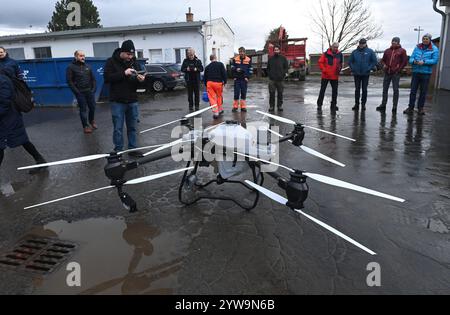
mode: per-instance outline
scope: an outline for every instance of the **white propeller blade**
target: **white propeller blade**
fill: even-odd
[[[268,131],[277,136],[280,138],[283,138],[284,136],[277,132],[271,129],[267,129]]]
[[[199,115],[216,107],[218,106],[216,105],[212,106],[210,106],[201,110],[194,112],[185,116],[185,118],[191,118]]]
[[[184,119],[186,119],[194,117],[199,115],[215,107],[217,107],[217,105],[213,106],[211,106],[207,108],[191,113],[185,116],[184,117],[183,119],[179,119],[174,121],[163,124],[159,126],[148,129],[140,132],[140,134],[141,134],[156,130],[161,128],[167,126],[180,122]]]
[[[156,130],[169,125],[177,123],[183,120],[181,119],[180,119],[167,123],[164,124],[156,127],[154,127],[150,129],[145,130],[140,132],[140,134],[146,133],[151,131]]]
[[[286,118],[271,114],[263,112],[258,110],[259,111],[255,111],[260,114],[271,118],[284,123],[294,125],[294,126],[298,124],[294,121]]]
[[[58,202],[74,198],[89,194],[101,191],[103,190],[115,188],[115,186],[109,186],[105,187],[82,193],[66,197],[43,203],[25,208],[25,210],[26,210],[42,206]]]
[[[18,168],[19,171],[24,170],[39,168],[45,167],[62,165],[79,163],[91,161],[106,158],[110,156],[110,154],[96,154],[98,155],[93,155],[82,157],[64,160],[53,162],[42,164]],[[163,145],[151,145],[153,146],[149,146],[138,148],[132,149],[116,153],[119,155],[136,151],[161,147]]]
[[[168,176],[179,173],[187,171],[192,169],[195,167],[191,167],[189,168],[181,169],[164,173],[149,176],[132,180],[126,182],[125,185],[134,185],[143,183],[151,181]],[[25,208],[25,210],[27,210],[38,207],[70,199],[97,192],[104,190],[115,188],[115,186],[108,186],[106,187],[105,187],[74,195],[62,198],[47,202],[32,206]]]
[[[389,195],[376,191],[359,186],[329,177],[317,174],[309,173],[304,173],[304,175],[312,179],[322,183],[334,186],[352,190],[379,197],[399,202],[403,203],[406,201],[400,198]]]
[[[257,161],[261,161],[261,162],[273,165],[279,167],[283,168],[291,172],[295,172],[296,171],[292,169],[283,165],[272,162],[258,158],[254,157],[244,154],[237,152],[233,152],[237,155],[249,158]]]
[[[259,111],[256,112],[260,114],[271,118],[272,118],[281,122],[293,125],[297,125],[297,123],[289,119],[282,117],[266,113]],[[328,134],[341,138],[354,142],[357,140],[347,137],[334,133],[324,130],[309,126],[305,125],[301,125],[306,128],[311,129]]]
[[[333,159],[318,152],[310,148],[303,145],[299,147],[304,151],[309,154],[317,157],[324,160],[339,166],[342,167],[346,167],[346,165]]]
[[[304,216],[319,225],[350,243],[361,249],[366,252],[373,256],[377,255],[375,252],[369,249],[351,238],[332,227],[317,219],[307,214],[300,210],[294,210],[298,213]]]
[[[190,142],[192,141],[188,140],[190,141],[185,141],[182,139],[178,139],[180,140],[177,140],[168,144],[162,146],[157,149],[154,150],[144,154],[143,156],[145,157],[159,152],[165,150],[169,148],[171,148],[179,144]]]
[[[310,220],[326,229],[336,235],[340,237],[359,248],[363,250],[371,255],[376,255],[376,253],[349,237],[330,226],[319,220],[311,216],[300,210],[294,210],[298,213],[304,216]],[[247,180],[246,183],[252,187],[259,191],[271,199],[281,204],[286,205],[288,201],[287,199],[250,181]]]
[[[329,177],[317,174],[304,172],[303,174],[309,178],[326,184],[338,187],[356,191],[367,194],[387,199],[399,202],[404,203],[406,200],[393,196],[359,186]],[[250,156],[235,152],[235,154],[247,157],[248,158],[265,163],[271,164],[286,169],[291,172],[295,172],[295,170],[285,166],[258,158]]]
[[[209,131],[214,129],[220,126],[225,124],[227,122],[222,122],[222,123],[212,126],[209,127],[204,130],[204,132],[209,132]]]
[[[120,155],[136,151],[144,150],[149,149],[158,148],[164,145],[153,145],[151,146],[141,147],[139,148],[131,149],[124,151],[118,153],[118,155]]]
[[[251,181],[247,180],[246,179],[245,183],[250,186],[262,193],[266,196],[275,201],[283,205],[287,205],[288,201],[289,200],[285,198]]]
[[[337,165],[343,167],[347,166],[346,165],[333,159],[318,152],[310,148],[303,145],[304,146],[300,146],[301,149],[307,153],[329,162]],[[283,137],[282,135],[270,129],[267,130],[272,133],[281,138]],[[291,142],[293,141],[289,140],[290,143],[293,143]]]
[[[347,137],[334,133],[324,130],[309,126],[304,125],[304,127],[310,129],[314,130],[331,135],[348,140],[354,142],[356,142],[356,140],[351,138]]]
[[[165,177],[179,173],[188,171],[194,169],[194,167],[191,167],[187,168],[171,171],[159,174],[149,176],[136,179],[132,180],[126,182],[125,185],[135,185],[151,181]]]
[[[109,154],[97,154],[99,155],[94,155],[83,157],[71,159],[64,160],[55,162],[36,165],[18,168],[18,170],[24,170],[38,168],[53,166],[68,164],[85,162],[105,158],[109,156]]]

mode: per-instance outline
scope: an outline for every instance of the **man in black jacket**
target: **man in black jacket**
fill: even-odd
[[[284,81],[289,68],[288,61],[281,53],[280,47],[277,45],[275,45],[274,50],[274,56],[269,59],[267,68],[268,74],[270,80],[269,87],[270,97],[269,104],[270,102],[270,107],[269,111],[272,112],[275,110],[275,93],[277,90],[278,98],[277,103],[278,111],[281,112],[283,111],[283,96],[284,86],[283,81]]]
[[[181,69],[182,72],[185,73],[185,78],[187,86],[189,107],[190,111],[194,109],[194,95],[195,97],[195,109],[199,111],[200,101],[200,73],[204,71],[204,68],[202,64],[201,60],[196,57],[194,49],[190,48],[187,52],[187,58],[183,62]]]
[[[141,68],[135,57],[135,51],[134,43],[130,40],[123,42],[122,47],[115,50],[112,57],[107,60],[104,73],[105,83],[110,84],[110,100],[114,129],[113,140],[116,151],[123,151],[124,147],[123,132],[124,123],[126,123],[128,140],[128,149],[133,149],[137,148],[137,137],[138,101],[137,90],[139,82],[145,82],[145,76],[137,73],[141,70]],[[129,154],[136,157],[141,157],[143,153],[136,151]]]
[[[67,82],[76,97],[80,111],[80,118],[85,134],[90,134],[93,130],[98,128],[95,122],[95,115],[96,103],[95,99],[96,81],[91,68],[85,62],[85,52],[77,50],[74,55],[75,57],[74,61],[68,67],[66,72]],[[89,108],[89,117],[87,113],[87,108]]]

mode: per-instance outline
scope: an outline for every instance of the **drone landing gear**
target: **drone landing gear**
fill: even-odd
[[[202,200],[213,200],[232,201],[241,208],[247,211],[253,210],[257,205],[259,201],[260,195],[258,191],[251,188],[244,183],[246,182],[231,180],[224,179],[219,175],[216,180],[212,180],[204,184],[199,184],[197,181],[197,173],[201,163],[196,161],[194,170],[190,173],[187,171],[185,173],[179,188],[179,201],[186,206],[190,206]],[[233,198],[229,197],[201,196],[197,196],[194,200],[188,201],[183,198],[184,188],[201,190],[213,184],[219,185],[228,184],[234,184],[241,185],[251,192],[255,192],[256,196],[254,202],[250,205],[245,205]],[[249,162],[249,165],[252,171],[253,178],[253,182],[259,185],[264,185],[264,175],[260,171],[257,175],[256,167],[256,163]],[[191,162],[189,162],[187,167],[191,167]]]
[[[124,192],[123,193],[122,187],[118,187],[118,193],[122,203],[125,209],[127,209],[130,213],[134,213],[138,212],[137,204],[136,201],[133,200],[130,195]]]

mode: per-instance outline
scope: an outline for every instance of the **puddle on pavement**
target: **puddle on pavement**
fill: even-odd
[[[9,197],[15,194],[15,191],[11,183],[7,183],[0,186],[0,191],[5,197]]]
[[[159,228],[150,225],[142,221],[131,220],[120,218],[109,218],[105,219],[91,219],[83,221],[70,223],[63,221],[53,222],[43,227],[35,228],[30,234],[46,237],[53,237],[78,243],[79,247],[78,251],[54,273],[44,278],[34,279],[35,289],[35,294],[173,294],[177,283],[177,273],[181,268],[183,246],[187,245],[182,236],[177,232],[171,233],[161,232]],[[70,272],[65,270],[69,262],[75,262],[81,264],[81,288],[71,288],[67,286],[66,279]]]
[[[0,185],[0,194],[1,194],[6,197],[10,197],[14,195],[20,190],[25,187],[30,183],[27,182],[8,182],[10,183],[5,183]]]

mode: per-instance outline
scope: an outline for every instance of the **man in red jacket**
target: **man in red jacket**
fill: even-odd
[[[401,47],[400,42],[400,38],[394,36],[391,47],[385,51],[382,61],[383,66],[385,73],[383,87],[383,95],[382,104],[375,110],[385,113],[388,100],[388,93],[391,81],[393,85],[394,94],[393,103],[393,108],[392,112],[396,114],[399,98],[399,88],[401,72],[406,66],[408,63],[408,59],[407,55],[406,50]]]
[[[323,102],[328,84],[329,82],[332,87],[332,94],[331,111],[338,111],[339,109],[337,105],[338,90],[339,74],[342,68],[343,60],[343,56],[339,49],[339,43],[333,43],[331,47],[323,54],[319,60],[319,65],[322,72],[322,77],[321,88],[319,96],[317,103],[319,112],[322,108]]]

